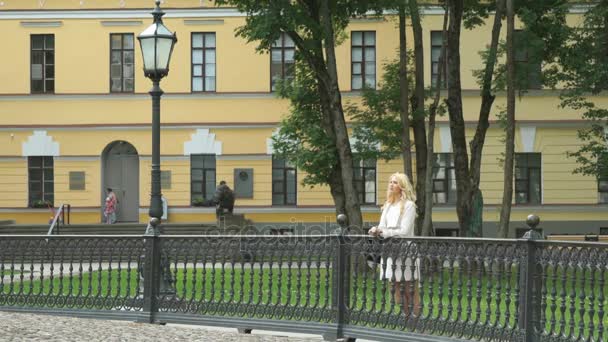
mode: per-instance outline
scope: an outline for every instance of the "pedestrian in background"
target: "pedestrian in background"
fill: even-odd
[[[104,211],[104,215],[106,220],[105,223],[108,224],[114,224],[116,221],[116,215],[117,205],[118,203],[117,198],[115,194],[111,188],[107,188],[107,195],[105,201]]]
[[[216,206],[216,216],[218,219],[225,214],[225,210],[232,215],[235,199],[233,190],[229,188],[225,181],[221,180],[213,196],[213,202]]]

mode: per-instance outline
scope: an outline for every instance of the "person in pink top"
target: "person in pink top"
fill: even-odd
[[[115,194],[111,188],[107,188],[107,196],[105,200],[104,215],[106,220],[105,224],[112,224],[116,222],[117,199]]]

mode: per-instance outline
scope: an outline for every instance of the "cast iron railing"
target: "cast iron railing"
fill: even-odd
[[[559,242],[553,241],[445,238],[375,239],[360,235],[267,236],[159,236],[151,234],[142,236],[4,236],[0,238],[0,310],[6,310],[143,321],[218,325],[248,329],[270,329],[321,334],[327,339],[357,337],[391,341],[406,340],[429,341],[467,339],[505,341],[607,341],[605,308],[608,290],[608,244]],[[419,282],[395,282],[399,274],[419,275]],[[161,276],[173,287],[174,291],[161,288]]]

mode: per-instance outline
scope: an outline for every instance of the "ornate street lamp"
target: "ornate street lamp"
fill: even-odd
[[[151,181],[151,198],[149,212],[150,219],[146,234],[154,237],[155,244],[159,246],[157,238],[160,234],[160,224],[163,211],[161,195],[160,164],[160,99],[163,93],[159,85],[161,79],[167,75],[169,70],[169,64],[174,45],[177,41],[176,35],[169,30],[162,22],[162,17],[165,13],[160,8],[160,0],[155,0],[155,9],[151,12],[154,22],[138,36],[143,57],[145,76],[152,80],[153,86],[149,92],[152,98],[152,158]],[[174,283],[166,256],[161,253],[160,258],[161,269],[150,279],[145,279],[149,284],[158,284],[160,287],[158,291],[160,295],[175,294]],[[151,257],[146,263],[155,264]],[[160,252],[157,248],[153,248],[155,254]],[[151,285],[154,289],[157,285]]]
[[[155,227],[158,225],[163,214],[161,195],[160,172],[160,98],[163,92],[159,85],[161,79],[167,75],[169,70],[169,64],[174,45],[177,41],[175,33],[170,32],[168,28],[162,23],[162,17],[165,13],[160,8],[160,0],[155,0],[156,6],[152,13],[154,22],[138,36],[142,52],[144,65],[144,75],[152,80],[153,86],[149,93],[152,97],[152,159],[151,182],[151,199],[149,213],[151,218],[150,223]]]

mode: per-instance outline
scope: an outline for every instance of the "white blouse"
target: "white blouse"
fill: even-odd
[[[400,201],[384,206],[378,227],[382,230],[382,236],[386,238],[395,236],[402,237],[410,237],[415,236],[414,224],[416,215],[416,211],[414,202],[407,200],[404,206],[402,216],[399,226],[398,228],[397,226],[399,219],[401,206]]]

